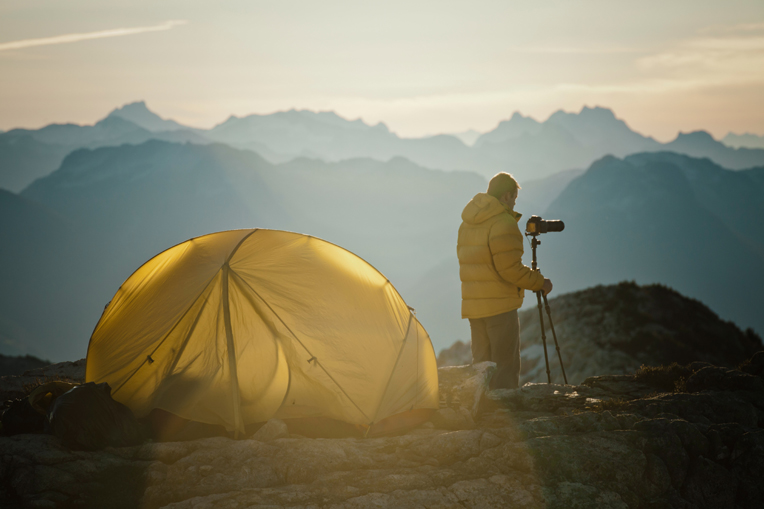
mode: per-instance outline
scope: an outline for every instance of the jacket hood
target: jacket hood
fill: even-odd
[[[486,193],[477,193],[463,210],[461,217],[464,222],[472,224],[478,224],[483,222],[496,215],[507,212],[518,221],[522,215],[513,211],[513,210],[503,204],[496,198]]]

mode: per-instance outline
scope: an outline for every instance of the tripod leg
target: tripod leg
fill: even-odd
[[[548,357],[546,342],[545,328],[544,324],[542,308],[541,299],[542,292],[540,290],[539,292],[535,292],[537,297],[540,323],[542,341],[545,359],[548,383],[551,383],[551,376],[549,364]]]
[[[543,298],[544,302],[546,311],[549,319],[550,324],[550,328],[552,332],[555,345],[563,376],[565,384],[568,384],[563,362],[561,357],[561,353],[554,327],[551,315],[550,307],[546,296],[544,293]]]

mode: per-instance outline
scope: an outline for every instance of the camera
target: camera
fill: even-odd
[[[528,234],[535,235],[543,233],[564,231],[564,222],[560,220],[544,220],[540,217],[535,215],[529,218],[526,225],[526,233]]]

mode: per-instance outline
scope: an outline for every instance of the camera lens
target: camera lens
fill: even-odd
[[[545,220],[546,232],[558,232],[563,231],[565,226],[563,221],[559,220]]]

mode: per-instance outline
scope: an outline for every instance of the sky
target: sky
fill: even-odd
[[[0,129],[35,128],[54,122],[92,124],[117,107],[140,99],[161,116],[199,127],[211,127],[230,117],[292,109],[331,110],[348,119],[360,118],[371,125],[382,121],[400,136],[413,137],[470,130],[488,131],[517,111],[543,121],[556,110],[579,111],[584,105],[609,107],[633,129],[662,141],[672,140],[677,133],[703,129],[720,139],[729,132],[764,134],[764,1],[644,0],[640,2],[611,0],[396,1],[372,2],[343,1],[163,0],[4,0],[0,5]]]

